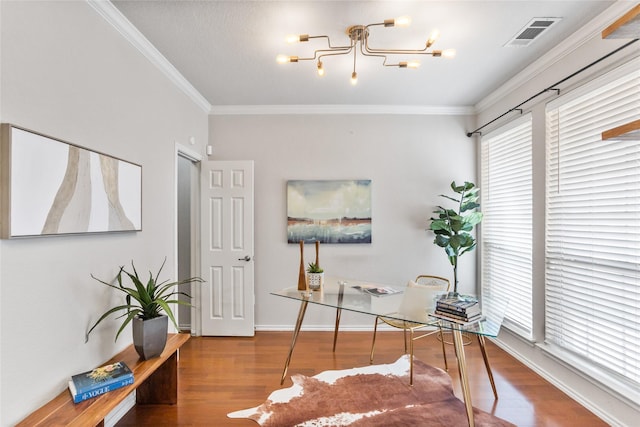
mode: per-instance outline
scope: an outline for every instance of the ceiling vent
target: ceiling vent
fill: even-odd
[[[533,18],[527,25],[517,32],[517,34],[509,41],[504,45],[507,47],[522,47],[530,45],[535,40],[538,38],[554,24],[562,19],[560,18]]]

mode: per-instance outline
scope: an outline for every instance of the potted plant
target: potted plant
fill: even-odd
[[[92,275],[90,276],[101,283],[121,292],[125,295],[125,303],[112,308],[105,312],[88,331],[86,335],[87,340],[90,333],[105,319],[112,314],[124,311],[119,317],[124,319],[116,334],[115,341],[130,322],[132,325],[134,346],[139,355],[145,360],[160,355],[166,343],[169,318],[177,329],[179,329],[173,313],[170,304],[180,304],[190,306],[188,302],[178,300],[177,295],[184,295],[189,298],[188,294],[177,290],[177,286],[194,282],[204,282],[200,277],[194,277],[174,282],[159,282],[159,277],[166,261],[166,257],[155,276],[149,271],[149,278],[146,284],[142,282],[132,261],[132,272],[127,271],[122,265],[115,279],[118,285],[101,280]],[[132,283],[133,287],[128,287],[123,284],[123,277],[128,277]]]
[[[324,280],[324,272],[322,268],[316,263],[309,263],[307,270],[307,283],[308,289],[313,290],[321,290]]]
[[[453,197],[441,194],[440,196],[457,203],[456,209],[449,209],[439,206],[433,213],[439,214],[437,218],[431,218],[430,228],[435,234],[434,243],[444,249],[453,268],[454,278],[454,286],[453,293],[458,294],[458,278],[457,274],[458,258],[468,252],[472,251],[476,245],[476,241],[472,234],[474,227],[481,222],[483,214],[474,210],[480,206],[478,202],[479,197],[478,190],[472,182],[466,182],[459,187],[454,180],[451,184],[451,188],[458,196]]]

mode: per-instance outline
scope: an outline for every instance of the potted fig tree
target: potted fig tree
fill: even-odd
[[[431,218],[430,228],[435,234],[434,243],[445,250],[450,263],[453,267],[454,283],[453,293],[458,294],[458,279],[457,270],[459,257],[473,250],[477,244],[472,232],[475,226],[481,222],[483,214],[475,210],[479,207],[479,190],[472,182],[466,182],[462,185],[457,185],[454,180],[450,187],[456,195],[452,196],[441,194],[440,196],[451,201],[455,202],[455,209],[440,206],[433,212],[437,214],[436,218]]]
[[[86,335],[87,341],[90,334],[101,322],[112,314],[121,312],[122,323],[115,336],[115,341],[128,324],[132,322],[133,340],[135,348],[140,357],[146,360],[160,355],[165,348],[168,328],[168,319],[170,319],[175,327],[179,329],[170,304],[178,304],[190,306],[188,302],[178,300],[178,295],[184,295],[189,298],[189,294],[176,290],[179,285],[196,282],[204,282],[200,277],[194,277],[172,282],[164,281],[159,283],[159,277],[166,261],[166,257],[155,276],[149,271],[149,278],[146,283],[141,280],[132,260],[130,272],[122,265],[114,280],[110,283],[97,278],[92,273],[91,277],[103,284],[123,293],[125,297],[124,304],[118,305],[108,310],[102,314],[89,330]],[[128,278],[132,285],[126,287],[122,280]]]

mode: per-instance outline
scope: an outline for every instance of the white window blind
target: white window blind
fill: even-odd
[[[489,134],[481,139],[481,209],[484,215],[481,225],[482,275],[482,301],[499,299],[508,301],[508,307],[504,319],[504,326],[529,339],[532,335],[532,138],[532,118],[530,113]]]
[[[546,343],[559,348],[574,360],[599,369],[631,384],[640,385],[640,141],[601,140],[601,132],[640,118],[640,62],[636,59],[579,89],[547,105],[546,260]]]

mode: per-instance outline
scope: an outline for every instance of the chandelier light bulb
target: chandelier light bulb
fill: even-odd
[[[320,77],[324,76],[325,70],[324,72],[323,63],[319,60],[317,64],[317,72]]]
[[[411,17],[407,16],[400,16],[402,17],[395,18],[394,21],[394,26],[399,27],[406,27],[410,26],[411,22]]]
[[[298,62],[298,57],[296,56],[279,55],[276,57],[276,61],[281,64],[293,62]]]
[[[442,56],[450,59],[455,57],[456,55],[456,50],[454,49],[447,49],[443,51],[442,52]]]
[[[355,86],[357,84],[358,80],[357,73],[355,71],[352,73],[351,80],[351,84]]]
[[[429,47],[439,38],[439,34],[440,35],[438,30],[434,30],[427,41],[427,47]]]
[[[407,68],[416,69],[420,66],[420,62],[418,61],[412,61],[406,62],[408,61],[404,61],[400,62],[396,65],[400,68]]]
[[[297,35],[291,34],[293,35],[288,35],[286,38],[287,43],[292,43],[305,42],[309,40],[309,35],[307,34]]]

